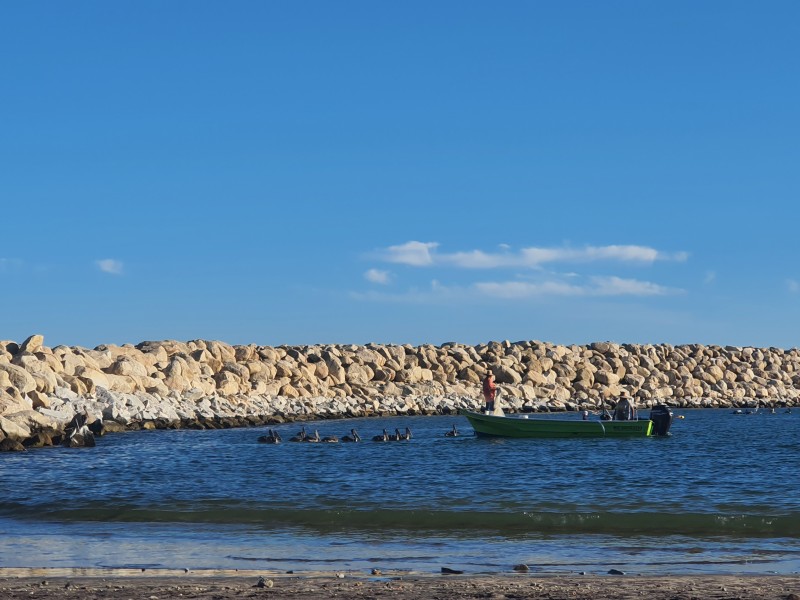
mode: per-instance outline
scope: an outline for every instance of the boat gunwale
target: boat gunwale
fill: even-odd
[[[485,414],[465,409],[460,409],[459,414],[467,418],[477,436],[519,438],[560,438],[583,437],[652,437],[653,421],[648,418],[639,418],[635,420],[574,420],[559,418],[530,418],[526,416],[494,415]],[[551,424],[568,429],[551,431],[535,428]],[[497,427],[511,427],[507,432],[485,431],[481,424],[485,425],[490,429]],[[606,428],[610,425],[617,430],[609,432]],[[526,432],[525,425],[532,426]]]

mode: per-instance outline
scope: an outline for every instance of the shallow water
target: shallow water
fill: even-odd
[[[605,573],[611,568],[640,573],[792,573],[800,571],[800,484],[797,471],[800,448],[800,409],[788,414],[733,415],[729,410],[679,410],[670,438],[562,440],[477,439],[463,417],[418,417],[307,422],[308,429],[341,436],[354,427],[368,440],[383,429],[412,428],[413,440],[403,442],[346,444],[258,444],[266,428],[224,430],[131,432],[103,437],[94,449],[55,448],[0,454],[0,567],[58,567],[229,568],[301,571],[390,569],[436,572],[443,566],[480,574],[510,570],[514,564],[527,563],[533,573]],[[277,427],[285,441],[300,429],[299,423]],[[443,437],[455,422],[463,435],[456,438]]]

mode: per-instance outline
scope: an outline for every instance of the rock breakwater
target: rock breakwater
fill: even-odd
[[[421,414],[447,414],[481,405],[480,382],[488,369],[494,371],[504,409],[511,412],[559,411],[600,408],[603,402],[628,392],[642,408],[662,402],[674,407],[796,406],[800,401],[800,350],[702,345],[646,345],[599,342],[587,345],[561,345],[537,341],[495,342],[473,346],[455,343],[422,346],[398,345],[233,346],[217,341],[148,341],[135,345],[102,345],[92,349],[67,346],[46,347],[42,335],[33,335],[21,343],[0,340],[0,449],[11,450],[61,443],[66,425],[77,415],[85,412],[97,433],[136,428],[211,428],[256,425],[308,419]]]

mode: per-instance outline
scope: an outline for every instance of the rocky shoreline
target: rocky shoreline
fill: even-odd
[[[481,405],[480,383],[488,368],[493,371],[500,388],[503,408],[509,412],[593,410],[627,392],[641,408],[661,403],[680,408],[800,406],[800,350],[703,345],[646,345],[599,342],[587,345],[561,345],[537,341],[495,342],[473,346],[455,343],[422,346],[398,345],[233,346],[217,341],[148,341],[135,345],[102,345],[92,349],[69,346],[46,347],[42,335],[32,335],[22,343],[0,340],[0,450],[17,450],[65,443],[67,426],[78,415],[85,415],[95,434],[131,429],[239,427],[305,420],[396,415],[447,414]]]

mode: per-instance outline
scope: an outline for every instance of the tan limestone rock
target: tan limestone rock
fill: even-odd
[[[256,345],[248,345],[246,346],[238,346],[234,347],[234,353],[235,361],[241,363],[251,361],[257,354]]]
[[[4,371],[7,375],[11,386],[17,390],[22,394],[35,390],[37,386],[37,383],[33,376],[20,366],[8,363],[4,363],[0,362],[0,371]]]
[[[44,337],[38,334],[34,334],[29,337],[24,341],[20,347],[20,351],[23,352],[34,353],[39,351],[42,349],[44,341]]]
[[[279,395],[289,398],[297,398],[301,397],[301,392],[290,384],[285,384],[280,388]]]
[[[371,381],[374,375],[374,371],[369,367],[363,364],[354,363],[347,368],[345,381],[351,385],[366,385]]]
[[[608,371],[597,371],[595,374],[595,382],[600,384],[608,386],[618,384],[620,380],[619,376],[616,373]]]
[[[231,345],[218,341],[208,341],[206,344],[206,349],[215,357],[223,362],[236,362],[236,351]]]
[[[108,390],[121,393],[133,393],[137,391],[143,391],[143,388],[139,388],[136,377],[128,375],[119,375],[107,373],[106,377],[108,381]]]
[[[346,371],[343,365],[335,357],[331,357],[325,360],[329,373],[328,378],[332,383],[334,385],[339,385],[345,383],[346,379]]]
[[[50,408],[50,399],[48,395],[39,391],[35,391],[29,392],[28,395],[32,403],[32,409],[45,408]]]
[[[23,398],[17,393],[13,395],[8,393],[5,389],[0,388],[0,415],[15,413],[28,408],[28,407]]]
[[[517,371],[510,367],[503,365],[494,370],[497,383],[504,384],[516,385],[522,382],[522,376]]]
[[[73,375],[63,374],[61,377],[68,386],[70,390],[79,396],[84,397],[95,392],[95,384],[90,380],[81,378],[81,377]]]
[[[145,377],[149,376],[148,368],[143,364],[127,356],[120,356],[111,366],[106,369],[106,372],[112,374],[120,376]]]
[[[230,371],[223,371],[215,377],[217,390],[222,396],[231,396],[240,393],[242,386],[242,380],[234,373]]]
[[[92,387],[101,387],[107,389],[111,388],[107,374],[100,370],[98,370],[88,367],[80,367],[76,369],[76,374],[80,379],[86,383],[87,387],[91,386],[88,382],[91,382]]]
[[[27,424],[27,418],[15,416],[23,413],[14,413],[4,416],[0,416],[0,430],[4,433],[7,438],[13,439],[21,441],[30,438],[32,433],[30,428]]]
[[[73,353],[71,350],[64,353],[61,358],[61,362],[63,366],[63,372],[68,375],[75,375],[76,370],[80,367],[85,367],[87,364],[83,356]]]

